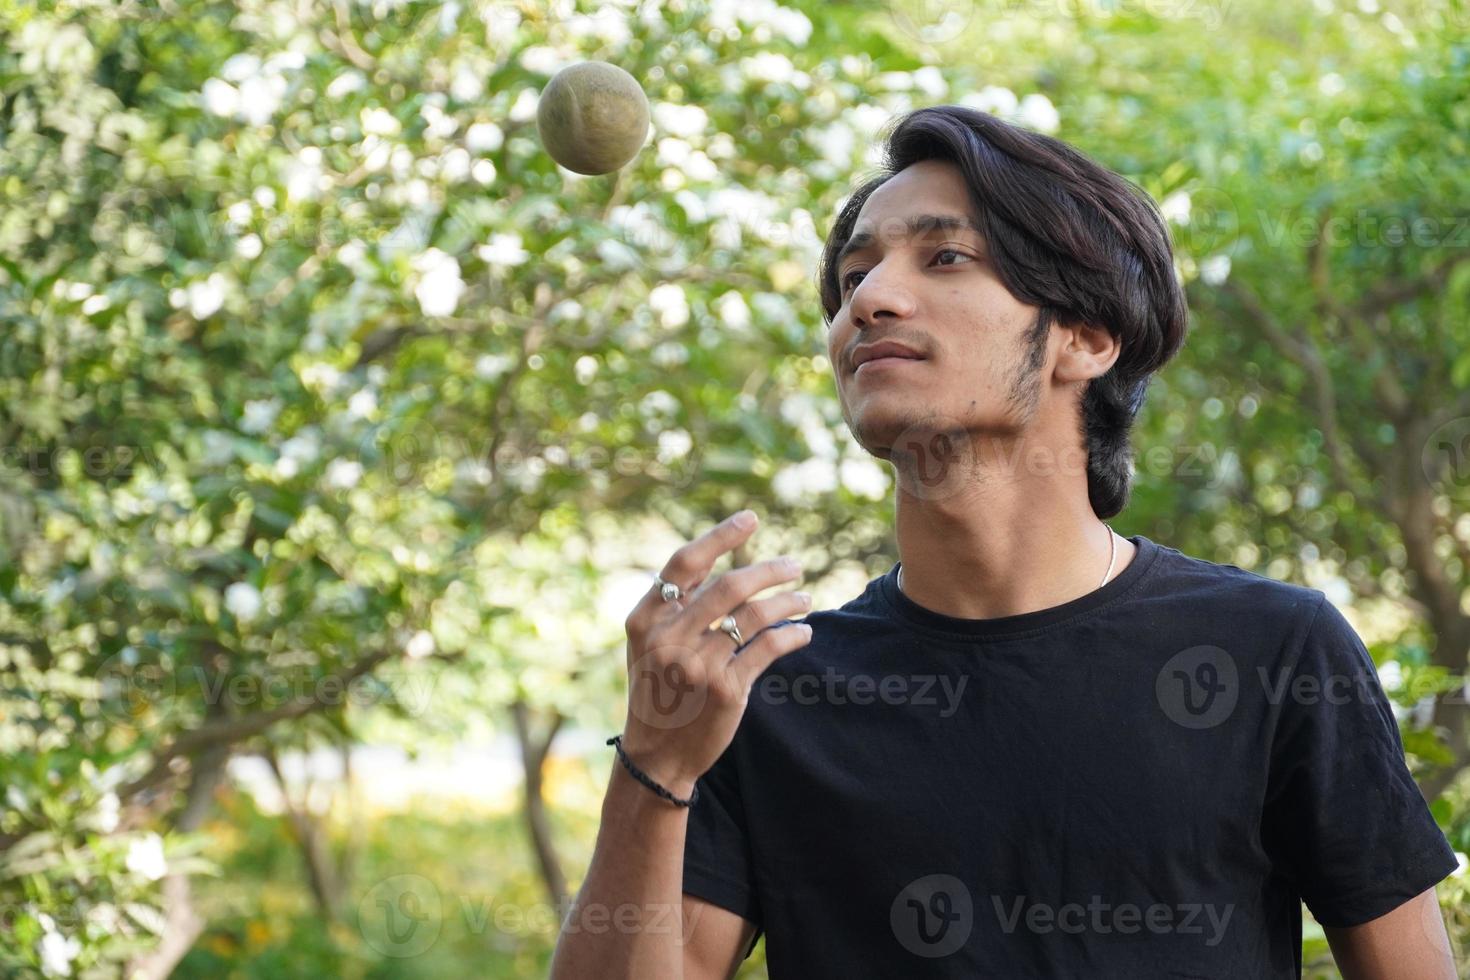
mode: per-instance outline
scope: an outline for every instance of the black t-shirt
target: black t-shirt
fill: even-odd
[[[897,589],[897,563],[842,608],[810,612],[810,644],[776,661],[756,682],[733,743],[704,777],[688,823],[683,890],[754,921],[763,932],[772,980],[868,977],[1298,978],[1301,974],[1301,901],[1326,926],[1350,926],[1380,916],[1443,879],[1458,863],[1407,770],[1398,728],[1364,643],[1323,593],[1185,555],[1139,535],[1134,560],[1103,588],[1050,609],[986,620],[959,619],[923,608]]]

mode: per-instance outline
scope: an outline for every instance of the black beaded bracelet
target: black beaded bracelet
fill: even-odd
[[[675,796],[669,791],[657,783],[634,765],[621,745],[622,735],[617,735],[607,740],[606,744],[613,745],[622,763],[637,780],[661,797],[681,807],[691,807],[698,797],[698,788],[696,784],[688,800],[683,800]]]

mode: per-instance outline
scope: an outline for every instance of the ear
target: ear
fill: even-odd
[[[1061,325],[1063,340],[1057,355],[1054,377],[1061,383],[1082,383],[1106,373],[1121,355],[1121,341],[1102,325],[1078,320]]]

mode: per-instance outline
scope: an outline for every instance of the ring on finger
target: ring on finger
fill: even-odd
[[[683,598],[685,594],[683,589],[676,584],[664,580],[661,575],[655,574],[654,579],[655,584],[659,587],[662,600],[666,603],[681,599]]]
[[[727,615],[722,620],[719,627],[721,631],[725,632],[734,642],[737,649],[745,644],[734,615]]]

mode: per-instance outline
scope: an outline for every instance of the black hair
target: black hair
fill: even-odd
[[[880,173],[860,185],[845,202],[827,238],[818,273],[824,317],[829,326],[842,304],[836,259],[870,193],[906,167],[929,158],[954,162],[962,173],[995,270],[1008,291],[1020,301],[1040,308],[1038,327],[1030,336],[1043,342],[1053,322],[1090,322],[1104,327],[1121,342],[1119,358],[1105,374],[1089,382],[1083,395],[1081,425],[1086,449],[1089,500],[1098,517],[1106,519],[1120,513],[1129,498],[1133,469],[1129,432],[1144,402],[1150,377],[1178,352],[1185,339],[1188,315],[1184,291],[1176,277],[1169,231],[1154,200],[1141,188],[1059,140],[1021,128],[971,107],[947,105],[913,110],[889,125]]]

